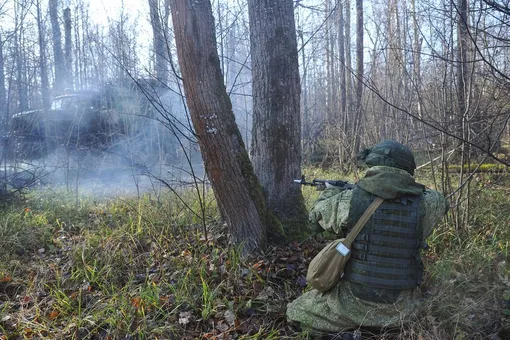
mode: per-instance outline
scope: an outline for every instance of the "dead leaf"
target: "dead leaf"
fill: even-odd
[[[7,276],[2,276],[4,277],[0,278],[0,283],[7,283],[12,281],[12,277],[8,275],[5,275]]]
[[[21,301],[22,304],[30,304],[28,303],[32,302],[32,297],[31,297],[27,295],[28,296],[24,296]]]
[[[141,298],[139,297],[135,297],[131,299],[131,305],[136,308],[138,309],[140,307],[141,303]]]
[[[55,310],[52,310],[54,311],[50,312],[49,316],[48,316],[50,320],[53,320],[57,318],[60,314],[61,313]]]
[[[30,328],[25,328],[24,331],[25,334],[23,335],[27,338],[32,338],[33,336],[33,330]]]
[[[213,332],[206,333],[202,335],[202,338],[207,339],[214,339],[217,332],[216,331],[216,330],[211,331]]]
[[[255,269],[260,269],[260,267],[265,263],[263,262],[265,261],[261,260],[251,266]]]

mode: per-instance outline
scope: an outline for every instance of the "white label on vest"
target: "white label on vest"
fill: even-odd
[[[341,241],[335,248],[341,255],[346,256],[350,253],[350,249],[345,246]]]

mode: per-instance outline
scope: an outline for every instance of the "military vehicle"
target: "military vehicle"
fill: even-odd
[[[51,103],[51,107],[47,110],[41,109],[21,112],[11,117],[9,139],[10,148],[18,157],[35,159],[60,146],[68,148],[104,148],[114,142],[118,137],[126,134],[128,121],[119,112],[112,102],[111,98],[98,92],[90,91],[81,91],[55,97]]]
[[[73,177],[88,180],[94,176],[106,178],[105,174],[110,174],[114,177],[120,177],[121,172],[132,174],[162,173],[169,174],[181,173],[190,161],[198,168],[202,164],[193,130],[184,110],[182,98],[174,92],[157,88],[146,82],[132,83],[124,82],[124,84],[104,85],[93,91],[83,91],[71,92],[55,97],[48,108],[21,112],[11,116],[8,132],[0,137],[0,151],[2,167],[0,167],[0,187],[3,182],[13,187],[19,183],[34,183],[42,176],[35,172],[41,170],[48,181],[47,172],[55,176],[64,170],[65,174],[59,177],[68,179]],[[23,174],[22,180],[17,179]]]

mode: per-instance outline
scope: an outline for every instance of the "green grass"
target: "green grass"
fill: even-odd
[[[187,210],[182,201],[169,194],[156,202],[147,195],[139,199],[125,197],[99,202],[91,198],[80,199],[78,203],[65,195],[34,192],[21,201],[4,208],[0,218],[2,242],[0,249],[0,336],[6,339],[38,338],[43,339],[78,339],[110,336],[114,340],[129,335],[139,339],[172,338],[200,338],[205,335],[237,333],[247,339],[275,338],[286,303],[280,303],[277,309],[261,312],[262,303],[256,297],[271,282],[267,278],[282,267],[268,269],[258,263],[264,259],[242,260],[237,249],[229,247],[222,224],[218,223],[213,203],[207,206],[208,240],[204,235],[201,223]],[[197,205],[189,194],[183,194],[189,206]],[[279,312],[280,318],[273,317]]]
[[[135,339],[211,339],[222,334],[240,339],[307,339],[307,334],[293,332],[285,320],[286,304],[300,295],[304,288],[302,284],[308,262],[319,249],[314,240],[271,248],[252,259],[241,259],[238,249],[229,246],[225,228],[219,220],[214,201],[210,192],[205,197],[207,239],[204,233],[202,221],[187,208],[201,211],[193,193],[182,193],[181,200],[170,194],[157,197],[146,195],[138,199],[127,197],[99,201],[92,197],[75,197],[64,192],[34,192],[2,209],[0,216],[0,339],[122,339],[129,335]],[[429,239],[430,249],[426,255],[427,272],[423,288],[426,293],[425,316],[403,332],[402,338],[449,339],[481,338],[510,331],[510,268],[508,264],[508,244],[510,240],[509,185],[481,176],[471,203],[472,209],[469,224],[458,230],[448,223],[440,225]],[[335,171],[325,172],[315,169],[306,169],[307,178],[355,180],[339,175]],[[308,207],[320,193],[309,187],[304,187],[303,191]],[[417,178],[422,182],[427,182],[427,178]]]

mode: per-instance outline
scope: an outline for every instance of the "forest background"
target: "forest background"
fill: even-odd
[[[298,90],[289,85],[288,91],[297,95],[299,109],[288,116],[266,116],[256,113],[258,92],[251,83],[258,67],[253,51],[253,40],[263,42],[272,25],[253,25],[260,13],[251,1],[213,1],[211,9],[221,76],[241,136],[266,193],[268,212],[257,209],[262,233],[249,224],[242,228],[235,220],[248,220],[228,207],[213,179],[204,152],[222,155],[222,147],[205,149],[195,122],[185,72],[185,45],[179,45],[180,23],[170,13],[187,2],[150,0],[136,7],[121,4],[106,17],[86,1],[21,0],[0,2],[0,118],[2,146],[4,212],[0,224],[2,243],[0,270],[0,338],[32,338],[306,338],[288,327],[284,316],[285,304],[306,288],[303,279],[307,263],[325,240],[310,238],[276,246],[270,244],[283,234],[292,241],[292,223],[287,223],[278,199],[268,194],[292,186],[291,179],[303,172],[309,177],[357,178],[354,157],[361,149],[385,139],[395,139],[411,147],[417,156],[419,180],[447,195],[452,207],[445,223],[435,231],[426,255],[429,269],[423,289],[427,298],[427,310],[421,319],[400,331],[403,338],[505,338],[508,334],[509,297],[508,236],[508,118],[510,7],[506,1],[476,1],[281,1],[294,10],[279,13],[296,38],[295,52],[287,54],[300,64]],[[36,159],[9,152],[12,116],[37,108],[51,109],[51,99],[69,90],[104,93],[110,85],[124,104],[115,109],[129,118],[129,130],[106,147],[57,148]],[[280,126],[282,117],[286,117],[283,125],[298,122],[299,163],[283,180],[273,185],[262,161],[269,155],[257,139],[268,131],[258,130],[258,122]],[[309,207],[317,193],[303,190],[304,203]],[[288,79],[278,63],[271,76]],[[283,160],[273,160],[275,169],[288,166]],[[199,143],[206,162],[205,173],[198,151]],[[284,149],[291,149],[296,143],[289,140]]]

